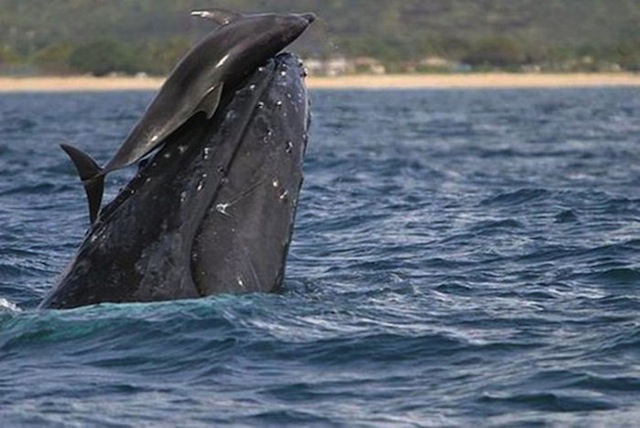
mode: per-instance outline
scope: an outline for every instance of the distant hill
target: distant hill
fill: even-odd
[[[573,61],[585,65],[599,61],[621,63],[626,68],[640,67],[640,0],[236,0],[232,1],[172,0],[1,0],[0,5],[0,67],[24,67],[65,72],[81,68],[83,58],[78,58],[78,50],[91,42],[110,43],[123,71],[166,72],[175,59],[197,38],[211,29],[211,24],[190,17],[188,11],[199,8],[222,7],[248,12],[271,11],[315,11],[321,19],[296,47],[303,55],[318,58],[337,56],[366,56],[379,59],[391,67],[430,56],[438,56],[479,66],[483,65],[501,67],[534,63],[553,64]],[[498,60],[486,54],[501,51]]]

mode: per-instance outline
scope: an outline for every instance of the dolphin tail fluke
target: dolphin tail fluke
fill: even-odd
[[[102,168],[88,155],[75,147],[61,143],[61,148],[65,151],[72,161],[82,181],[87,198],[89,207],[89,212],[91,224],[95,222],[100,208],[104,189],[104,176]]]

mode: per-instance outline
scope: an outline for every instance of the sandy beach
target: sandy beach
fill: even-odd
[[[427,89],[466,88],[470,89],[511,88],[593,87],[608,86],[640,86],[640,74],[617,73],[613,74],[524,74],[492,73],[490,74],[455,74],[403,75],[354,75],[334,77],[321,77],[311,76],[307,78],[307,84],[312,89],[403,89],[422,88]],[[0,93],[19,92],[53,92],[86,91],[145,90],[157,90],[163,82],[163,78],[109,77],[73,76],[69,77],[0,77]]]
[[[334,89],[351,88],[374,89],[400,89],[423,88],[429,89],[464,88],[474,89],[491,88],[531,88],[574,87],[623,86],[640,86],[640,74],[524,74],[493,73],[489,74],[447,74],[415,75],[393,75],[371,76],[362,75],[344,76],[332,78],[316,77],[308,77],[308,87],[319,89]]]

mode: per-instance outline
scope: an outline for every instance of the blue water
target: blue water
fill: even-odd
[[[0,421],[2,426],[219,426],[396,426],[633,425],[640,416],[640,88],[560,90],[312,91],[314,118],[305,167],[306,176],[282,295],[224,296],[156,304],[104,305],[67,311],[34,310],[81,242],[88,220],[84,196],[71,165],[56,145],[61,142],[78,143],[104,163],[113,153],[152,95],[144,93],[0,95]],[[128,172],[111,178],[109,198],[126,182]]]

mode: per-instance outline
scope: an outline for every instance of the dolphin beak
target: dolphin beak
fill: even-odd
[[[314,22],[317,18],[317,16],[313,13],[306,13],[299,15],[304,19],[310,24]]]

